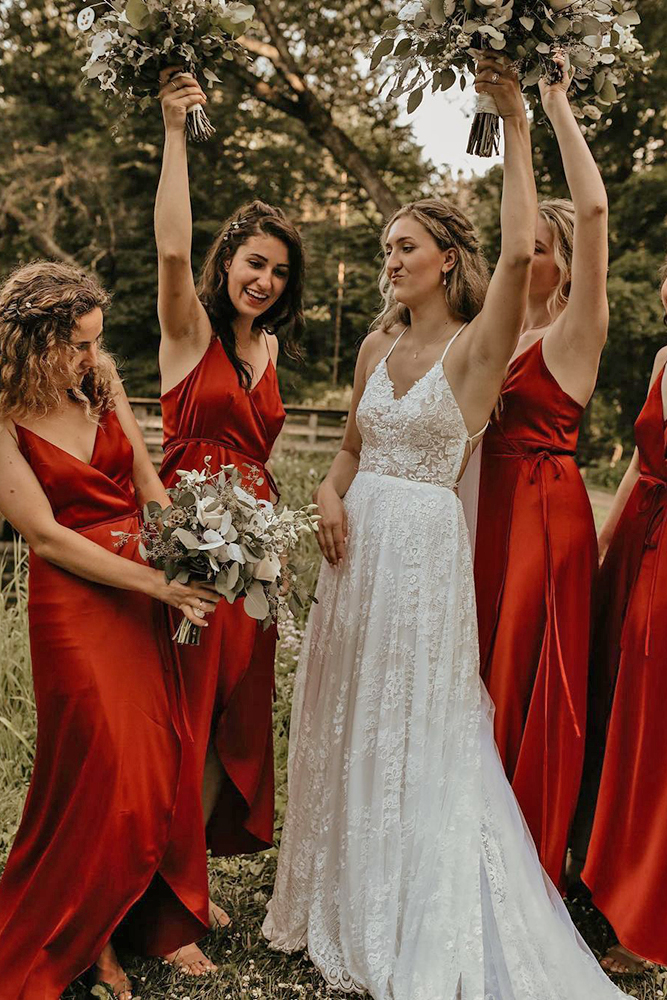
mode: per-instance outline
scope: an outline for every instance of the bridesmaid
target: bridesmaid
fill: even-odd
[[[640,972],[649,961],[667,966],[667,940],[664,930],[664,900],[667,883],[667,756],[663,707],[667,698],[665,651],[667,647],[667,553],[665,532],[667,497],[667,381],[665,377],[667,346],[656,355],[647,401],[634,427],[637,447],[600,535],[600,551],[604,559],[601,570],[597,618],[593,635],[591,722],[600,714],[604,717],[596,729],[607,733],[601,782],[588,855],[582,878],[591,890],[593,901],[612,925],[620,943],[611,949],[601,963],[609,972],[625,974]],[[662,299],[667,313],[667,266],[663,274]]]
[[[563,887],[564,861],[580,783],[584,748],[591,590],[596,564],[595,530],[590,504],[574,457],[581,418],[594,388],[608,324],[607,286],[607,198],[601,177],[571,110],[567,95],[570,79],[558,84],[540,83],[543,105],[556,135],[573,201],[549,200],[540,204],[527,319],[505,382],[499,407],[483,442],[475,561],[482,676],[496,707],[495,736],[505,768],[537,846],[542,864],[556,885]]]
[[[223,464],[235,464],[260,498],[268,499],[277,492],[266,465],[285,418],[276,372],[278,343],[275,332],[291,326],[298,335],[302,328],[303,250],[298,232],[278,209],[257,201],[238,210],[220,231],[208,254],[199,286],[195,287],[191,264],[192,227],[184,121],[188,107],[207,100],[193,76],[165,74],[161,97],[166,134],[164,159],[155,212],[159,270],[160,359],[165,455],[160,476],[167,487],[173,483],[179,469],[202,469],[207,455],[215,471]],[[200,647],[183,648],[185,684],[203,783],[203,798],[208,844],[216,856],[255,852],[271,846],[273,838],[272,697],[276,628],[265,631],[238,606],[222,602]],[[225,927],[230,918],[211,902],[211,925]]]
[[[70,982],[90,968],[90,979],[108,983],[120,1000],[131,1000],[131,987],[116,957],[110,938],[126,916],[125,929],[146,953],[161,955],[196,974],[214,968],[192,942],[207,932],[206,856],[192,741],[180,696],[180,674],[158,600],[179,609],[198,625],[218,600],[206,590],[171,584],[143,562],[132,539],[119,546],[111,531],[136,533],[140,524],[138,506],[149,500],[167,503],[111,359],[101,348],[103,311],[109,300],[95,279],[71,266],[40,261],[15,271],[0,292],[0,510],[30,544],[29,599],[30,643],[38,725],[34,770],[21,823],[0,884],[0,1000],[56,1000]]]

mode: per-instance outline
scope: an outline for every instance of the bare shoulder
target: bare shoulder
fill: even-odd
[[[18,437],[14,421],[9,418],[0,418],[0,438],[7,444],[18,444]]]
[[[667,345],[666,345],[659,349],[654,359],[653,372],[654,375],[658,373],[667,363]]]
[[[271,359],[274,365],[276,365],[279,354],[280,346],[278,338],[275,334],[265,332],[266,339]]]

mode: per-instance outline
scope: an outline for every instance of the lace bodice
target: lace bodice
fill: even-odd
[[[449,343],[442,358],[400,398],[396,398],[394,387],[387,368],[387,360],[400,337],[394,343],[388,355],[380,361],[368,380],[357,411],[357,424],[363,440],[359,472],[369,472],[433,484],[454,489],[458,482],[468,446],[471,441],[460,410],[444,372],[442,363],[449,348],[461,331]]]

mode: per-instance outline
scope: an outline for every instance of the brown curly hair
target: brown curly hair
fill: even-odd
[[[117,377],[115,365],[110,355],[100,350],[98,365],[78,383],[71,348],[71,335],[79,319],[96,308],[106,309],[111,298],[93,276],[72,265],[44,260],[36,260],[15,270],[0,288],[0,417],[20,421],[27,417],[40,418],[59,408],[68,394],[84,405],[87,415],[98,420],[102,413],[113,408],[114,383]]]
[[[258,235],[272,236],[282,241],[287,247],[289,259],[289,276],[285,290],[276,303],[256,320],[256,325],[276,334],[286,327],[291,335],[284,345],[287,355],[299,361],[301,356],[296,345],[305,328],[303,301],[305,274],[304,248],[298,231],[281,209],[257,200],[241,207],[226,220],[207,253],[197,288],[198,295],[207,312],[215,334],[220,340],[237,374],[240,384],[248,390],[252,382],[252,371],[249,365],[238,357],[232,325],[236,312],[228,293],[226,264],[232,260],[238,250],[252,237]]]
[[[449,307],[454,315],[462,320],[471,321],[482,309],[489,282],[489,270],[485,255],[473,225],[461,211],[451,202],[429,198],[406,204],[394,213],[382,232],[381,243],[384,249],[390,229],[398,219],[407,216],[414,218],[431,236],[441,250],[453,248],[457,253],[456,263],[449,273],[447,287],[443,290]],[[372,329],[381,329],[388,332],[397,324],[408,325],[410,321],[409,309],[395,300],[392,287],[384,264],[379,277],[380,291],[384,301],[384,307],[372,325]]]

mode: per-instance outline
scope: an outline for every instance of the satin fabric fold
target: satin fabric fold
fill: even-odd
[[[215,746],[226,776],[207,829],[207,842],[215,856],[260,851],[272,844],[274,803],[272,717],[276,629],[272,626],[265,631],[246,614],[240,601],[230,605],[223,601],[210,619],[199,647],[181,647],[185,690],[195,741],[198,771],[202,776],[209,742]],[[200,362],[179,384],[161,396],[165,455],[160,474],[165,487],[174,486],[180,470],[204,469],[205,458],[210,457],[212,471],[229,464],[237,465],[245,485],[251,485],[258,497],[269,500],[271,490],[278,493],[266,465],[285,418],[275,367],[271,361],[251,393],[240,386],[236,373],[218,338],[214,338]]]
[[[112,933],[121,928],[138,951],[160,955],[198,939],[208,930],[206,855],[193,743],[188,739],[185,708],[179,697],[179,663],[167,634],[165,609],[146,596],[87,582],[30,553],[29,577],[30,639],[38,729],[34,769],[21,823],[0,884],[0,1000],[53,1000],[96,959]],[[59,522],[128,560],[141,561],[135,541],[119,547],[112,531],[136,533],[140,523],[132,481],[133,451],[114,413],[108,413],[100,423],[91,463],[86,464],[25,428],[18,427],[20,448],[41,483]]]
[[[566,850],[580,786],[584,750],[591,597],[596,568],[596,536],[590,503],[574,458],[583,408],[561,389],[544,362],[540,340],[512,362],[502,391],[501,404],[483,441],[475,567],[482,677],[496,706],[495,735],[503,763],[540,854],[540,860],[553,881],[562,888]]]
[[[664,887],[667,883],[667,755],[662,707],[667,697],[665,654],[667,647],[667,546],[665,529],[667,500],[667,436],[662,403],[663,368],[634,427],[641,473],[622,513],[601,569],[591,668],[591,752],[587,757],[587,768],[605,755],[587,860],[582,877],[591,890],[594,903],[610,921],[621,943],[632,951],[661,965],[667,964],[667,935],[664,928]]]

